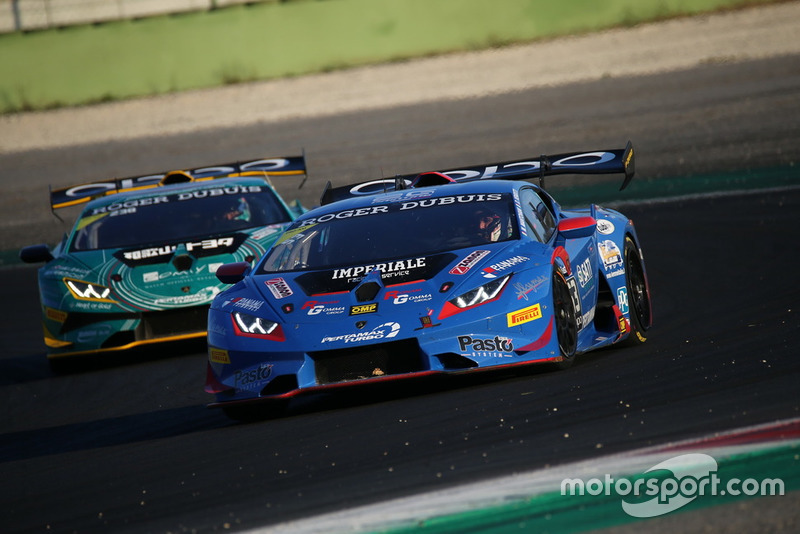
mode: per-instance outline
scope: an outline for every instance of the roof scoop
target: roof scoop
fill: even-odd
[[[358,302],[366,302],[374,300],[380,291],[385,285],[382,283],[381,270],[374,270],[364,277],[363,279],[355,289],[355,295]]]

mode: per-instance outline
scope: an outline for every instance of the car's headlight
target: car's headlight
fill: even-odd
[[[284,341],[285,337],[279,324],[256,316],[240,312],[233,312],[232,317],[234,328],[236,335],[248,337],[255,337],[277,341]]]
[[[498,299],[512,276],[507,274],[507,276],[491,281],[472,290],[462,294],[446,302],[444,308],[438,317],[442,319],[460,312]]]
[[[106,302],[115,302],[109,298],[111,291],[108,287],[97,284],[64,277],[63,281],[75,299]]]

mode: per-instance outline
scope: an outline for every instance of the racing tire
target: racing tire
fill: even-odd
[[[562,273],[557,268],[553,275],[552,287],[553,297],[553,312],[560,356],[564,359],[556,364],[557,369],[566,369],[572,365],[577,351],[578,328],[576,308],[568,285]]]
[[[631,332],[625,341],[625,345],[640,345],[646,341],[646,331],[651,323],[651,303],[642,260],[637,247],[630,236],[626,236],[624,250],[624,256]]]

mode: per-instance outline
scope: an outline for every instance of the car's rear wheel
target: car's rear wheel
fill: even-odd
[[[630,236],[626,236],[624,254],[630,321],[632,330],[626,341],[629,344],[637,345],[646,342],[646,331],[651,323],[651,304],[644,271],[643,263],[637,247]]]
[[[577,349],[578,328],[576,310],[569,287],[562,273],[556,269],[553,274],[553,310],[560,355],[564,359],[558,364],[558,368],[566,368],[572,365]]]

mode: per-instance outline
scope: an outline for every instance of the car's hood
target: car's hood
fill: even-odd
[[[410,313],[417,316],[438,314],[446,301],[498,278],[519,270],[551,261],[543,247],[513,242],[472,249],[380,262],[368,265],[343,266],[332,269],[298,273],[294,272],[258,274],[251,278],[253,285],[277,316],[288,322],[303,323],[329,321],[333,319],[377,313],[382,316]]]
[[[222,236],[114,250],[103,250],[75,252],[61,258],[48,267],[48,276],[52,278],[68,278],[99,285],[111,289],[108,299],[124,309],[143,310],[161,310],[207,304],[225,287],[215,276],[216,269],[225,263],[253,260],[261,256],[279,234],[285,225],[275,225],[248,232],[240,232]]]

